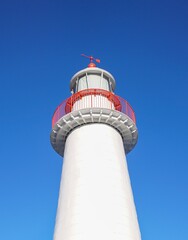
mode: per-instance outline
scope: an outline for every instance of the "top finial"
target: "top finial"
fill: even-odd
[[[98,62],[96,63],[100,63],[100,59],[97,59],[92,56],[88,56],[84,54],[81,54],[81,56],[85,57],[90,59],[90,64],[89,62],[88,67],[96,67],[96,64],[92,61]]]

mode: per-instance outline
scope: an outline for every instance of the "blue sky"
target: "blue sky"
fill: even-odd
[[[70,96],[69,89],[69,79],[78,71],[86,67],[88,62],[79,55],[84,53],[101,59],[100,67],[106,69],[114,75],[117,85],[116,94],[128,100],[136,112],[139,135],[139,140],[137,146],[128,156],[128,163],[141,231],[143,240],[171,240],[188,239],[188,161],[187,127],[188,119],[188,99],[187,95],[188,83],[188,4],[186,0],[173,1],[161,0],[129,1],[125,0],[81,1],[40,1],[7,0],[0,3],[0,103],[1,116],[0,199],[0,239],[7,240],[13,239],[24,240],[52,240],[56,212],[62,161],[60,156],[55,153],[50,144],[49,139],[51,128],[51,117],[57,105],[63,100]]]

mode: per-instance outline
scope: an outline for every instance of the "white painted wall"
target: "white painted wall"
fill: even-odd
[[[74,103],[72,111],[74,111],[86,108],[96,108],[94,107],[102,108],[115,109],[114,106],[114,105],[111,101],[107,99],[107,97],[99,95],[90,95],[82,97],[82,99],[78,100]]]
[[[62,175],[56,221],[54,240],[141,240],[130,182],[125,156],[122,139],[120,135],[116,130],[109,126],[104,124],[88,124],[74,130],[68,137],[66,142]]]

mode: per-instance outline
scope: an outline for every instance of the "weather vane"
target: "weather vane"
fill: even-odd
[[[94,62],[100,63],[100,59],[97,59],[92,56],[88,56],[84,54],[82,54],[80,55],[86,58],[90,59],[90,63],[89,63],[88,67],[96,67],[96,64]]]

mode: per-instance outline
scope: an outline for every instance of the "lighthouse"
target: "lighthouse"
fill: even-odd
[[[133,149],[137,142],[138,136],[134,111],[128,102],[114,93],[116,83],[114,77],[107,71],[97,67],[95,62],[101,61],[90,56],[90,62],[88,67],[76,73],[70,81],[70,90],[72,94],[69,98],[63,101],[56,109],[52,119],[52,129],[50,137],[51,143],[54,149],[63,159],[62,172],[54,235],[54,240],[141,240],[140,232],[127,165],[126,156]]]

